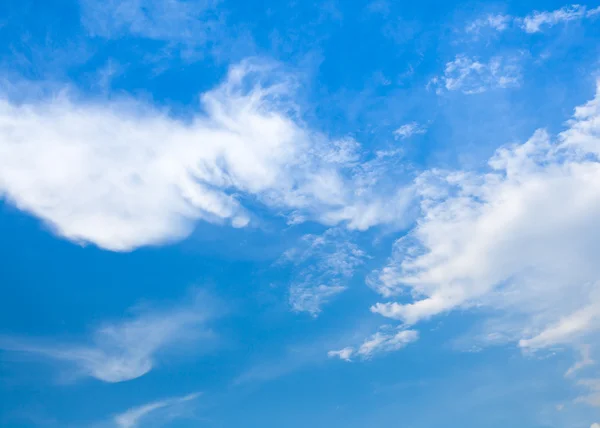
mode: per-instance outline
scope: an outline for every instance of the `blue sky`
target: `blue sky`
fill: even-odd
[[[599,428],[600,421],[600,263],[600,17],[600,4],[546,1],[456,2],[163,0],[6,0],[0,3],[0,421],[2,427],[110,428],[161,427],[432,427]]]

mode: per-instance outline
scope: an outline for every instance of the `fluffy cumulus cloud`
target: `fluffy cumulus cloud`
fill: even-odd
[[[346,361],[350,361],[354,358],[365,359],[369,359],[375,355],[399,350],[409,344],[419,339],[419,333],[415,330],[409,330],[395,329],[388,327],[383,327],[377,332],[367,339],[359,347],[346,347],[340,350],[327,352],[330,358],[339,358]]]
[[[208,339],[211,335],[206,323],[213,313],[207,306],[207,295],[200,293],[190,303],[167,310],[138,312],[134,317],[118,322],[105,323],[94,330],[89,341],[81,344],[40,343],[35,341],[3,337],[0,341],[0,349],[13,352],[33,355],[67,364],[69,368],[69,377],[75,378],[90,377],[109,383],[115,383],[134,379],[149,373],[156,365],[156,356],[174,347],[191,343],[197,343],[201,339]]]
[[[489,329],[501,326],[500,331],[492,330],[486,333],[508,335],[507,340],[517,341],[522,348],[531,350],[559,345],[581,345],[600,329],[600,265],[596,259],[600,249],[600,115],[600,88],[594,99],[577,108],[566,130],[553,139],[545,130],[538,130],[526,143],[500,148],[489,161],[490,171],[483,174],[460,171],[429,171],[421,176],[416,185],[421,201],[421,214],[414,229],[395,243],[394,254],[387,265],[370,279],[371,286],[388,298],[403,294],[403,301],[379,303],[372,307],[373,312],[402,321],[408,325],[460,308],[490,308],[498,322],[488,324]]]
[[[113,421],[116,428],[134,428],[139,426],[143,420],[145,426],[162,426],[166,423],[183,416],[188,412],[188,408],[200,395],[198,392],[181,397],[171,398],[157,401],[133,408],[115,416]]]
[[[521,79],[521,68],[519,64],[518,57],[505,57],[497,56],[492,58],[486,62],[482,62],[475,58],[462,54],[456,56],[454,60],[446,63],[443,76],[436,77],[431,80],[428,86],[435,88],[438,94],[448,91],[460,91],[466,94],[474,94],[484,92],[491,89],[515,87],[520,85]]]
[[[364,181],[365,172],[357,165],[359,145],[350,139],[332,140],[302,124],[291,96],[296,85],[293,78],[276,67],[255,61],[247,61],[231,69],[224,83],[201,96],[202,112],[186,120],[174,118],[160,109],[131,100],[116,102],[85,101],[64,93],[56,97],[18,103],[6,97],[0,99],[0,195],[21,209],[41,218],[59,235],[79,243],[93,243],[106,249],[124,251],[145,245],[158,244],[183,238],[191,232],[195,221],[226,222],[237,228],[247,226],[252,216],[239,200],[244,197],[254,199],[279,212],[293,213],[296,219],[311,218],[330,225],[344,222],[352,229],[365,229],[377,224],[399,222],[408,200],[400,190],[393,199],[378,193],[373,185]]]

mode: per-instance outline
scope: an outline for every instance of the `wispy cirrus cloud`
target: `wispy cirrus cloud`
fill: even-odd
[[[321,307],[338,294],[346,290],[346,282],[354,275],[355,271],[364,261],[369,256],[350,240],[348,233],[340,229],[332,228],[320,235],[305,234],[298,245],[286,251],[279,260],[277,264],[294,264],[294,271],[290,288],[289,303],[294,311],[307,312],[315,316],[321,311]]]
[[[393,328],[386,326],[365,340],[361,345],[356,348],[352,347],[348,347],[335,351],[329,351],[328,355],[331,359],[336,357],[346,361],[352,361],[353,358],[365,359],[369,359],[374,356],[380,354],[396,351],[404,347],[413,342],[417,341],[419,337],[418,331]]]
[[[541,31],[545,28],[551,27],[561,23],[592,17],[600,11],[600,8],[589,10],[584,6],[578,5],[571,5],[552,11],[535,11],[531,14],[517,20],[523,30],[528,33],[536,33]]]
[[[12,352],[26,354],[62,363],[69,367],[66,376],[73,379],[89,377],[110,383],[122,382],[138,378],[150,372],[157,364],[157,356],[179,346],[186,346],[192,343],[200,343],[203,339],[207,342],[213,335],[207,325],[208,321],[218,315],[205,293],[197,293],[191,302],[162,310],[134,310],[134,315],[122,321],[103,323],[93,331],[90,338],[82,343],[50,343],[46,341],[9,337],[0,337],[0,349]]]
[[[517,56],[508,57],[498,56],[492,57],[486,62],[481,62],[478,58],[470,57],[464,54],[459,54],[453,60],[446,63],[443,76],[434,77],[427,86],[435,88],[437,93],[440,94],[446,91],[458,91],[468,94],[475,94],[485,92],[491,89],[500,89],[520,86],[521,80],[521,67]]]
[[[198,392],[181,397],[170,398],[153,402],[137,407],[128,410],[120,414],[116,415],[113,419],[114,425],[119,428],[137,428],[143,421],[144,427],[160,426],[164,426],[164,424],[179,418],[184,417],[189,413],[189,408],[200,395]]]
[[[427,128],[424,126],[416,122],[411,122],[403,125],[394,131],[394,135],[398,138],[405,139],[409,138],[414,135],[421,135],[427,133]]]
[[[566,378],[575,375],[579,371],[587,367],[595,364],[595,362],[591,356],[591,347],[587,344],[583,344],[580,349],[580,358],[573,366],[569,368],[565,374]]]
[[[527,15],[521,17],[502,14],[488,14],[476,19],[467,25],[465,29],[466,33],[472,33],[476,34],[485,29],[489,29],[500,32],[511,28],[515,28],[531,34],[538,33],[562,23],[566,23],[574,21],[581,21],[587,19],[593,19],[600,15],[600,7],[590,9],[584,5],[575,4],[569,5],[551,11],[534,11]]]
[[[365,173],[357,162],[360,156],[360,145],[348,138],[333,140],[307,126],[299,117],[299,108],[293,101],[296,78],[275,65],[256,60],[244,62],[231,68],[224,83],[200,96],[202,111],[187,120],[178,119],[152,106],[132,100],[112,101],[85,101],[69,93],[17,103],[7,96],[0,100],[0,195],[19,208],[40,218],[59,235],[79,243],[91,243],[113,251],[128,251],[141,246],[162,244],[182,239],[190,234],[196,221],[227,223],[235,227],[246,227],[253,216],[240,201],[243,197],[255,198],[266,207],[300,221],[310,219],[329,225],[344,223],[348,228],[363,230],[379,224],[396,224],[403,221],[402,214],[407,206],[406,190],[396,188],[396,196],[392,198],[376,184],[364,181]]]
[[[324,284],[310,285],[311,277],[305,279],[306,283],[294,284],[290,287],[289,302],[293,310],[299,312],[307,312],[316,317],[321,312],[322,306],[326,304],[337,295],[346,290],[346,286],[340,285],[328,285]]]
[[[473,21],[468,24],[464,30],[468,33],[474,33],[476,34],[480,32],[484,29],[492,29],[496,31],[503,31],[507,29],[513,19],[510,15],[496,14],[488,14]]]

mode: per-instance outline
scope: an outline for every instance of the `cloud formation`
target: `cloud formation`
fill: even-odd
[[[413,302],[387,302],[374,304],[372,311],[410,325],[459,308],[487,307],[503,322],[487,326],[502,326],[501,331],[491,330],[486,333],[508,335],[507,340],[517,341],[522,348],[533,350],[552,346],[581,344],[600,328],[600,295],[599,288],[600,268],[596,255],[600,250],[600,185],[600,88],[594,99],[576,109],[567,129],[554,140],[545,130],[538,130],[526,143],[500,148],[489,161],[490,171],[484,174],[461,171],[428,171],[416,181],[422,212],[414,229],[396,242],[394,252],[387,266],[375,273],[369,284],[387,298],[409,291]]]
[[[518,87],[521,81],[521,68],[516,57],[503,57],[499,56],[493,57],[487,62],[481,62],[476,58],[472,58],[466,55],[462,54],[456,56],[454,60],[446,63],[443,76],[435,77],[431,80],[428,86],[436,88],[438,94],[447,91],[460,91],[466,94],[475,94],[484,92],[493,89],[501,88]]]
[[[481,17],[470,23],[469,23],[465,29],[467,33],[479,33],[483,29],[490,28],[497,31],[503,31],[508,28],[509,25],[512,20],[512,16],[500,14],[494,15],[489,13],[487,16]]]
[[[501,32],[511,28],[516,28],[530,34],[543,32],[544,30],[562,23],[587,19],[593,19],[600,15],[600,7],[589,9],[583,5],[573,4],[551,11],[534,11],[527,15],[522,17],[499,14],[491,14],[478,18],[466,26],[466,32],[476,34],[485,29],[490,29]]]
[[[595,361],[591,357],[591,349],[590,345],[585,344],[581,346],[580,353],[581,354],[580,358],[573,366],[569,368],[565,374],[566,378],[572,376],[577,372],[587,367],[595,364]]]
[[[0,195],[19,208],[40,218],[59,235],[78,243],[92,243],[109,250],[122,251],[179,240],[189,235],[195,222],[199,220],[245,227],[253,217],[240,202],[243,197],[258,200],[268,208],[291,215],[296,219],[313,219],[328,225],[346,223],[348,228],[363,230],[378,224],[391,224],[400,222],[408,200],[399,189],[392,198],[364,179],[365,173],[358,164],[360,145],[349,139],[333,140],[308,128],[299,118],[292,96],[296,86],[294,78],[273,65],[254,61],[246,61],[231,68],[224,83],[201,96],[202,111],[187,120],[174,118],[152,106],[129,100],[119,102],[83,101],[65,93],[53,98],[17,103],[7,98],[0,99]]]
[[[368,338],[358,348],[346,347],[337,351],[329,351],[327,355],[331,358],[336,357],[346,361],[350,361],[354,358],[369,359],[375,355],[385,353],[396,351],[419,339],[419,333],[415,330],[392,329],[386,326]]]
[[[172,347],[184,344],[195,343],[202,338],[208,338],[211,334],[206,324],[211,317],[215,315],[208,306],[206,294],[197,294],[191,303],[160,311],[140,311],[132,317],[123,321],[105,323],[94,330],[87,344],[42,344],[26,340],[5,337],[0,340],[0,349],[14,352],[30,354],[65,363],[70,367],[69,375],[75,378],[90,377],[109,383],[113,383],[131,380],[145,375],[156,366],[156,356]]]
[[[521,24],[522,29],[528,33],[536,33],[541,31],[544,27],[548,28],[563,22],[567,22],[576,20],[580,20],[587,17],[592,17],[598,9],[587,11],[585,6],[577,5],[571,5],[552,11],[546,11],[540,12],[536,11],[522,19]]]
[[[307,312],[315,317],[321,311],[321,307],[336,295],[344,291],[348,280],[354,275],[356,269],[363,264],[368,255],[349,239],[351,239],[345,231],[337,228],[332,228],[320,235],[307,234],[302,237],[300,244],[284,253],[277,264],[287,264],[292,263],[295,267],[295,271],[290,288],[289,303],[294,311]]]
[[[307,312],[316,317],[321,311],[322,306],[329,302],[333,297],[346,290],[346,287],[341,285],[325,285],[327,284],[312,285],[304,283],[305,284],[293,284],[290,288],[289,302],[293,310],[299,312]],[[310,277],[306,280],[310,281]]]
[[[404,139],[408,138],[414,135],[423,134],[427,133],[427,128],[421,125],[416,122],[412,122],[405,124],[400,127],[394,131],[394,135],[399,138]]]
[[[164,423],[182,416],[186,409],[185,407],[198,398],[200,395],[198,392],[181,397],[171,398],[150,403],[130,409],[114,417],[114,424],[119,428],[135,428],[139,426],[141,421],[145,421],[144,426],[164,426]],[[147,420],[151,414],[160,421],[160,425]]]

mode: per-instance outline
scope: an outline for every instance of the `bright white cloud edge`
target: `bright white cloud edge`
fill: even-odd
[[[6,97],[0,99],[0,195],[21,209],[41,218],[58,234],[75,242],[92,243],[109,250],[122,251],[179,240],[189,235],[196,221],[227,222],[234,227],[245,227],[253,218],[240,201],[245,197],[260,201],[275,214],[287,213],[297,219],[313,219],[328,225],[343,223],[350,229],[364,230],[375,225],[399,223],[410,200],[408,189],[397,189],[392,197],[367,180],[373,175],[359,164],[360,146],[351,139],[332,140],[308,127],[300,120],[293,96],[296,85],[293,75],[283,72],[278,66],[258,60],[247,60],[231,68],[224,83],[200,96],[202,111],[186,121],[171,117],[164,111],[136,101],[82,101],[68,91],[52,98],[17,103]]]
[[[394,253],[388,265],[376,273],[369,283],[384,296],[390,297],[408,290],[415,299],[412,303],[385,302],[374,305],[371,310],[384,316],[400,320],[409,325],[458,308],[487,307],[506,322],[500,324],[523,348],[536,349],[555,345],[580,343],[600,328],[600,292],[598,288],[600,268],[595,256],[600,252],[600,231],[597,221],[600,215],[600,88],[593,100],[577,108],[568,128],[554,142],[545,130],[539,130],[524,144],[500,148],[489,163],[492,171],[483,175],[464,171],[428,171],[417,180],[417,191],[420,196],[422,213],[414,230],[396,243]]]

